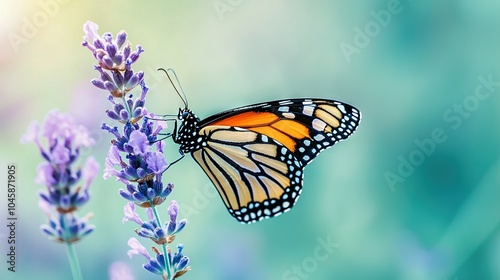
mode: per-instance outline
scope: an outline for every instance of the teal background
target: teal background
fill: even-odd
[[[356,106],[363,114],[361,125],[351,138],[324,152],[306,168],[303,194],[294,209],[283,216],[251,225],[241,225],[230,216],[208,179],[192,159],[186,158],[166,173],[164,179],[176,185],[171,197],[178,201],[189,224],[175,241],[183,243],[193,269],[181,279],[469,279],[500,279],[500,189],[499,126],[500,86],[494,86],[479,99],[474,95],[481,77],[499,82],[500,2],[496,1],[271,1],[253,0],[189,1],[11,1],[0,3],[0,122],[2,133],[0,140],[1,182],[0,279],[70,279],[70,270],[64,246],[50,242],[40,233],[39,226],[47,220],[37,206],[37,191],[43,188],[34,183],[36,165],[42,160],[34,145],[23,145],[18,141],[32,120],[42,121],[47,112],[55,108],[72,114],[92,131],[98,145],[83,152],[96,156],[102,168],[111,137],[99,129],[109,104],[106,93],[90,85],[89,80],[98,76],[92,66],[95,62],[89,51],[81,46],[83,22],[91,20],[100,25],[100,33],[127,30],[132,45],[141,44],[145,50],[134,69],[143,70],[150,89],[147,106],[150,111],[162,114],[175,113],[182,104],[164,75],[154,70],[159,67],[174,67],[188,97],[190,108],[202,118],[226,109],[267,100],[297,97],[318,97],[336,99]],[[115,261],[126,262],[137,279],[160,279],[141,268],[144,259],[139,256],[129,259],[127,241],[134,233],[135,223],[122,223],[124,201],[116,192],[123,186],[112,179],[105,181],[100,174],[92,186],[92,199],[80,212],[93,212],[96,231],[76,245],[85,279],[108,279],[108,268]],[[17,273],[6,271],[5,183],[6,165],[15,163],[18,169],[17,216]],[[372,36],[347,59],[340,46],[343,42],[355,46],[356,28],[364,29],[373,27]],[[374,15],[399,2],[399,11],[383,26],[376,24]],[[169,161],[177,159],[176,145],[167,141]],[[326,239],[336,244],[334,249],[321,247]],[[25,38],[18,44],[11,42],[15,35]],[[38,22],[30,31],[27,22]],[[167,217],[165,204],[161,217]],[[153,243],[142,240],[147,248]],[[409,161],[412,167],[400,167]],[[457,106],[465,106],[461,114]]]

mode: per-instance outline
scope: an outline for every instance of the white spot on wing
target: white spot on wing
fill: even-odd
[[[318,134],[314,136],[314,139],[317,141],[321,141],[325,138],[322,134]]]
[[[312,122],[313,128],[318,131],[323,131],[325,128],[326,127],[326,123],[319,119],[314,119]]]
[[[308,116],[312,116],[314,111],[314,107],[312,106],[304,106],[303,109],[303,114]]]

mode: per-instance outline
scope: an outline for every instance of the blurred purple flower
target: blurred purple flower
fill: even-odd
[[[61,243],[73,243],[77,241],[91,233],[94,229],[93,225],[88,224],[88,220],[92,217],[89,215],[83,218],[78,218],[75,213],[64,214],[56,212],[53,218],[50,219],[48,225],[42,225],[41,228],[42,232],[50,239],[56,242]]]
[[[88,157],[86,161],[84,168],[82,170],[82,176],[85,183],[84,185],[84,189],[88,189],[93,180],[98,173],[99,169],[99,165],[96,160],[92,157]]]
[[[109,150],[108,153],[105,164],[105,168],[103,176],[104,179],[107,179],[113,176],[117,177],[117,179],[119,178],[120,174],[115,168],[115,164],[116,165],[122,166],[122,162],[123,162],[119,154],[119,151],[116,145],[111,145]],[[127,181],[123,182],[126,183]]]
[[[120,262],[115,262],[110,265],[110,266],[108,270],[109,279],[112,280],[133,280],[135,279],[133,275],[132,270],[126,263]]]
[[[52,110],[47,116],[44,121],[41,131],[41,135],[46,137],[51,148],[56,142],[64,140],[62,144],[68,148],[85,146],[88,147],[94,144],[94,140],[90,138],[88,130],[83,126],[76,124],[75,120],[68,114],[59,113],[57,110]]]
[[[39,147],[40,147],[39,140],[38,142],[39,129],[40,131],[39,125],[37,121],[32,121],[29,126],[28,125],[27,132],[22,136],[21,141],[21,143],[26,144],[32,142],[33,142]]]
[[[135,203],[130,202],[126,204],[124,208],[124,215],[125,215],[122,221],[122,223],[126,222],[127,221],[133,221],[138,224],[141,225],[143,222],[135,211]]]
[[[128,242],[128,244],[131,248],[127,253],[130,258],[132,258],[133,255],[139,254],[143,255],[147,260],[151,259],[151,258],[145,247],[135,238],[130,238]]]
[[[96,175],[99,167],[94,158],[89,157],[82,169],[74,168],[73,164],[77,161],[81,147],[93,145],[93,141],[85,127],[78,125],[70,115],[60,113],[55,110],[48,113],[41,128],[36,121],[31,123],[26,134],[22,137],[21,142],[25,143],[34,142],[37,146],[44,161],[38,165],[35,181],[39,184],[43,185],[47,188],[39,193],[39,205],[49,218],[49,224],[41,226],[42,232],[51,239],[60,242],[72,243],[93,232],[93,226],[88,224],[88,219],[80,219],[74,212],[89,200],[89,186]],[[83,188],[75,186],[83,177],[84,184]]]
[[[37,176],[35,179],[35,182],[41,185],[51,186],[53,185],[57,182],[53,175],[54,171],[54,170],[51,164],[47,162],[43,162],[37,166],[36,172]]]

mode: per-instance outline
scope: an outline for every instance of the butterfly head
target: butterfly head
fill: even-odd
[[[198,124],[200,120],[192,111],[187,108],[179,109],[178,118],[180,124],[177,135],[177,140],[176,142],[180,144],[180,150],[187,153],[199,148],[201,141],[202,137],[198,134],[199,130]]]

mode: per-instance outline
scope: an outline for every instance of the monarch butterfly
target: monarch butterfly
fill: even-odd
[[[312,98],[280,100],[249,105],[221,112],[201,120],[189,109],[186,100],[179,94],[185,105],[184,109],[179,108],[178,118],[180,125],[178,129],[176,121],[172,137],[174,142],[180,145],[179,151],[182,155],[190,153],[215,186],[230,214],[241,223],[253,223],[263,219],[277,216],[290,210],[297,200],[302,190],[303,173],[304,167],[308,164],[323,150],[350,136],[358,125],[361,118],[360,112],[352,106],[338,101]]]

